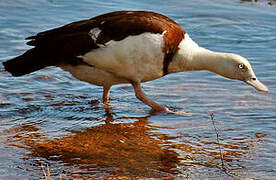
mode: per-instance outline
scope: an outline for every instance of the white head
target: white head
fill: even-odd
[[[258,80],[248,60],[241,56],[236,54],[228,53],[217,53],[216,62],[214,65],[218,67],[212,67],[211,70],[212,71],[223,76],[231,79],[235,79],[243,81],[248,84],[252,86],[257,90],[259,91],[268,92],[268,88]]]
[[[247,59],[239,55],[231,53],[227,53],[215,52],[201,47],[192,40],[186,32],[185,37],[179,45],[179,49],[176,56],[175,60],[170,64],[169,69],[170,72],[176,72],[194,70],[208,70],[210,71],[231,79],[235,79],[243,81],[248,84],[252,86],[259,91],[268,92],[268,88],[258,80],[250,64]]]

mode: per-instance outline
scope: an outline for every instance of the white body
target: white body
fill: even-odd
[[[163,34],[144,33],[136,36],[130,36],[120,41],[109,41],[102,47],[91,51],[82,56],[78,56],[84,61],[91,66],[83,65],[74,66],[70,65],[65,65],[59,66],[63,69],[70,72],[76,78],[93,84],[101,86],[117,84],[121,83],[138,82],[144,82],[153,80],[159,78],[163,76],[163,64],[164,54],[162,51],[164,45]],[[93,36],[94,39],[97,36]]]

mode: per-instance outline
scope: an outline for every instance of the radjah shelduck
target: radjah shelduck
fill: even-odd
[[[109,93],[112,85],[124,83],[129,83],[133,86],[136,97],[145,104],[151,107],[153,111],[159,112],[166,111],[170,112],[166,107],[157,103],[146,96],[141,87],[141,83],[154,80],[162,77],[168,74],[185,71],[198,70],[207,70],[218,74],[227,78],[240,80],[252,86],[257,90],[261,91],[268,92],[268,88],[259,81],[254,73],[252,68],[247,59],[239,55],[231,53],[215,52],[201,47],[191,39],[187,33],[175,22],[166,16],[157,13],[145,11],[119,11],[105,14],[86,20],[71,23],[58,28],[38,33],[39,34],[27,38],[27,44],[34,47],[21,55],[3,63],[6,70],[14,76],[21,76],[39,70],[48,66],[57,66],[70,73],[79,80],[103,87],[103,104],[109,104]]]

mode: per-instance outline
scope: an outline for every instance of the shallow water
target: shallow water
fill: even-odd
[[[224,179],[241,178],[250,178],[273,179],[276,173],[276,87],[275,83],[276,79],[276,6],[270,6],[264,1],[256,3],[234,1],[205,0],[183,1],[172,0],[168,1],[145,1],[123,0],[101,1],[85,0],[70,2],[66,1],[20,0],[9,1],[0,0],[0,58],[1,62],[20,54],[29,48],[24,43],[24,38],[47,29],[114,10],[131,9],[151,10],[162,13],[172,18],[184,28],[196,42],[205,47],[214,50],[238,53],[248,58],[251,62],[258,78],[271,89],[268,94],[257,92],[243,83],[226,79],[209,72],[187,72],[172,74],[152,82],[143,84],[143,88],[150,97],[176,111],[191,112],[192,116],[177,116],[165,114],[149,115],[149,109],[135,98],[131,86],[127,85],[113,86],[111,93],[111,109],[105,109],[103,104],[97,102],[101,97],[102,89],[74,79],[67,73],[57,68],[52,67],[18,78],[12,77],[0,67],[0,179],[38,179],[44,176],[41,167],[48,164],[52,178],[74,178],[93,177],[97,178],[116,177],[172,177],[197,179],[214,178]],[[210,113],[214,113],[214,121],[211,120]]]

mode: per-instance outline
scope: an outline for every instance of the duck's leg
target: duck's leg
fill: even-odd
[[[140,83],[136,82],[133,82],[132,85],[134,89],[136,97],[140,100],[145,104],[151,107],[154,112],[158,112],[167,111],[168,113],[169,109],[155,102],[148,98],[141,88],[141,87]]]
[[[109,101],[109,95],[111,86],[104,86],[103,89],[103,97],[102,95],[103,103],[106,105],[108,105]]]

